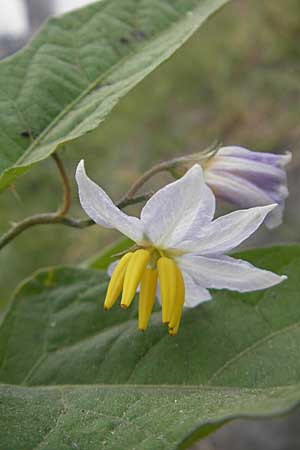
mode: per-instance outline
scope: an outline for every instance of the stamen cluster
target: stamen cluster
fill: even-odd
[[[155,300],[158,281],[160,286],[160,293],[162,304],[162,323],[168,325],[169,335],[175,335],[178,331],[184,303],[185,299],[185,291],[183,277],[181,272],[174,260],[164,255],[162,251],[151,248],[141,248],[133,252],[128,252],[121,258],[113,272],[107,291],[104,307],[107,310],[111,308],[117,300],[121,293],[121,308],[128,308],[132,302],[138,287],[140,284],[139,296],[138,319],[138,326],[141,331],[146,331]]]

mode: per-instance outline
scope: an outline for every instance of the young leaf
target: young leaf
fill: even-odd
[[[2,387],[0,393],[1,449],[19,450],[21,446],[29,450],[82,448],[89,450],[125,448],[166,449],[170,450],[187,448],[193,441],[206,435],[231,419],[247,416],[265,416],[284,412],[300,402],[300,324],[299,278],[300,247],[284,247],[246,252],[241,256],[258,266],[289,275],[288,280],[274,288],[245,295],[224,291],[215,293],[213,300],[185,313],[178,337],[170,337],[160,323],[160,313],[154,314],[147,333],[140,333],[137,328],[135,307],[124,311],[117,307],[106,313],[102,308],[107,281],[107,274],[92,270],[73,268],[53,269],[41,272],[22,285],[0,327],[0,382],[12,384]]]
[[[15,178],[25,172],[34,164],[46,158],[62,144],[78,137],[96,128],[121,98],[185,42],[209,16],[229,0],[102,0],[81,9],[48,21],[44,28],[25,50],[0,64],[0,191],[10,184]]]

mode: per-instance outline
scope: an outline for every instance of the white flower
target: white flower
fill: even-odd
[[[208,288],[236,290],[242,292],[264,289],[279,283],[286,278],[265,270],[259,269],[244,261],[223,255],[238,245],[254,232],[264,220],[267,214],[277,206],[271,205],[238,211],[213,220],[215,209],[215,197],[204,181],[203,173],[200,165],[195,165],[180,179],[164,187],[151,197],[142,210],[140,219],[126,214],[119,209],[102,189],[87,177],[82,160],[78,166],[76,173],[81,205],[92,220],[105,227],[116,229],[136,242],[137,249],[130,251],[122,257],[113,272],[104,304],[105,309],[112,307],[121,293],[121,306],[125,308],[130,305],[140,284],[139,303],[139,328],[144,331],[147,326],[155,299],[157,282],[159,281],[162,306],[162,321],[168,324],[170,334],[177,334],[183,306],[192,307],[211,298]]]
[[[277,203],[278,206],[268,216],[266,220],[266,224],[269,228],[273,228],[281,224],[285,201],[288,195],[287,180],[286,172],[284,168],[291,159],[291,153],[281,154],[264,153],[251,151],[238,146],[227,146],[219,149],[204,165],[204,175],[207,183],[215,193],[216,197],[224,200],[232,204],[241,208],[246,208],[267,205],[271,203]]]

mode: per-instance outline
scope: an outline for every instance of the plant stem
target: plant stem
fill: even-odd
[[[59,224],[79,229],[82,229],[95,224],[91,219],[84,219],[82,220],[67,216],[66,215],[70,208],[71,204],[71,193],[69,180],[62,161],[55,152],[52,156],[55,162],[61,177],[63,188],[63,204],[56,212],[50,213],[38,214],[27,218],[20,222],[13,225],[0,239],[0,250],[21,233],[27,229],[37,225]],[[136,195],[143,185],[151,178],[158,173],[165,171],[170,171],[183,163],[187,163],[198,162],[202,159],[206,159],[215,153],[216,147],[215,145],[200,153],[194,154],[176,158],[157,164],[140,176],[118,203],[117,206],[121,209],[127,206],[139,203],[148,200],[153,193],[152,192],[140,195]]]
[[[20,222],[13,225],[0,239],[0,250],[3,248],[11,241],[27,229],[37,225],[59,224],[67,226],[74,228],[81,229],[91,226],[95,224],[91,219],[85,219],[81,220],[64,215],[61,214],[62,208],[58,212],[54,213],[37,214],[27,218]],[[117,205],[121,208],[141,202],[146,200],[151,197],[152,193],[148,193],[143,195],[137,196],[130,199],[120,201]]]
[[[154,166],[137,179],[137,180],[131,187],[125,195],[124,194],[123,200],[127,198],[128,199],[132,198],[147,181],[151,178],[158,173],[165,171],[167,171],[172,167],[174,166],[174,161],[176,160],[172,160],[164,162],[158,164]]]
[[[132,198],[147,181],[155,175],[161,172],[166,172],[170,171],[183,164],[192,164],[196,163],[200,164],[201,161],[207,160],[215,154],[219,148],[219,144],[215,141],[211,146],[201,152],[187,155],[186,156],[178,157],[165,161],[154,166],[139,177],[124,196],[123,199]]]
[[[71,192],[69,180],[67,175],[62,161],[56,152],[52,156],[55,162],[61,177],[63,188],[63,203],[61,207],[57,210],[57,216],[60,217],[66,214],[70,208],[71,204]]]

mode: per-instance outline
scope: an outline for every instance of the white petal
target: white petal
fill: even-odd
[[[235,290],[241,292],[253,291],[267,288],[275,285],[281,282],[287,278],[286,276],[281,276],[269,271],[257,268],[247,262],[226,256],[214,257],[204,257],[196,255],[187,255],[180,258],[179,265],[182,270],[187,272],[203,286],[207,288],[224,289]]]
[[[277,227],[282,223],[283,219],[284,203],[280,205],[279,205],[266,217],[265,224],[268,229],[273,229]]]
[[[181,271],[184,279],[185,289],[185,301],[184,306],[187,307],[192,308],[203,302],[211,299],[211,295],[207,289],[202,287],[187,271]]]
[[[181,179],[169,184],[161,189],[150,199],[142,210],[141,217],[147,237],[157,246],[166,248],[173,246],[185,236],[194,225],[196,220],[198,228],[212,219],[214,211],[214,196],[206,186],[204,182],[202,168],[198,165],[194,165]]]
[[[180,249],[182,248],[182,242],[187,241],[191,241],[195,242],[201,237],[205,235],[205,227],[210,224],[214,216],[215,211],[216,201],[215,197],[211,189],[205,184],[201,198],[199,198],[198,207],[198,211],[194,219],[190,225],[187,229],[184,235],[180,236],[180,239],[179,239],[173,243],[172,247]]]
[[[197,241],[183,242],[182,241],[181,248],[203,255],[215,255],[224,253],[236,247],[251,235],[261,225],[268,213],[274,209],[278,205],[269,205],[267,206],[257,207],[244,210],[235,211],[219,218],[215,220],[205,227],[205,236],[200,237]]]
[[[139,242],[143,240],[143,227],[141,221],[135,217],[129,216],[120,210],[112,201],[109,197],[98,185],[88,178],[85,171],[83,160],[77,165],[76,176],[76,180],[78,185],[80,202],[85,211],[93,221],[107,228],[115,228],[136,242]]]

